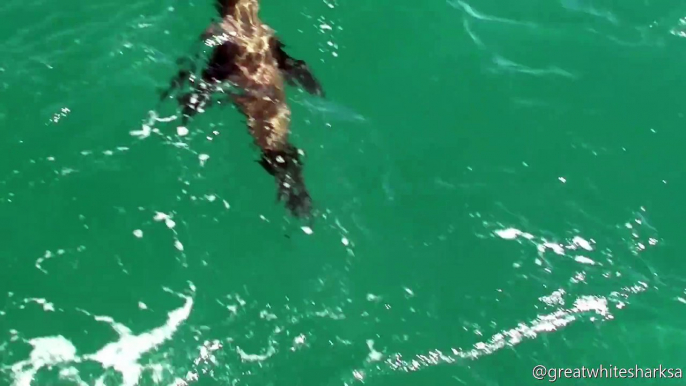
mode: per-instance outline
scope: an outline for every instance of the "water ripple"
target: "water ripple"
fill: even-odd
[[[513,72],[527,74],[536,76],[555,75],[570,79],[576,79],[577,76],[568,71],[555,66],[550,66],[546,68],[532,68],[512,61],[496,53],[493,58],[494,63],[496,64],[499,70],[503,70],[509,72]]]
[[[520,21],[493,16],[482,13],[477,10],[467,3],[461,0],[449,0],[447,3],[455,8],[464,10],[468,15],[475,19],[491,22],[510,24],[531,27],[536,27],[537,25],[533,23]]]

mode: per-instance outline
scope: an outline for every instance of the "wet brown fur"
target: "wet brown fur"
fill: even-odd
[[[312,94],[324,96],[321,87],[304,62],[290,57],[272,29],[258,18],[259,0],[215,0],[215,7],[222,19],[211,24],[201,36],[207,45],[215,45],[199,82],[194,82],[194,91],[182,95],[179,99],[183,106],[184,124],[194,115],[202,111],[204,106],[211,103],[211,95],[217,86],[227,83],[238,90],[227,93],[230,99],[244,116],[251,135],[262,153],[260,163],[277,181],[278,200],[285,202],[288,209],[297,217],[309,217],[311,213],[311,199],[303,180],[300,153],[289,141],[291,111],[285,94],[285,83],[299,85]],[[182,69],[162,97],[166,98],[172,90],[181,86],[195,68],[190,62],[190,68]]]

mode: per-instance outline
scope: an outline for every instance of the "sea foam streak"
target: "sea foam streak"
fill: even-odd
[[[183,306],[168,313],[166,322],[162,325],[137,335],[133,334],[129,328],[108,316],[91,315],[87,312],[83,312],[93,317],[97,321],[109,324],[119,336],[118,340],[106,344],[94,353],[82,355],[77,355],[77,349],[71,341],[62,335],[33,338],[27,342],[33,347],[28,359],[20,361],[12,365],[13,386],[31,386],[34,377],[41,369],[54,366],[64,367],[88,361],[99,362],[105,369],[111,368],[120,373],[123,380],[122,386],[136,386],[144,369],[152,366],[143,366],[138,361],[145,354],[157,348],[167,341],[171,340],[174,334],[190,315],[193,305],[193,297],[177,294],[185,300]],[[60,373],[73,379],[78,379],[78,371],[72,367]],[[104,375],[96,381],[96,385],[104,385]],[[191,291],[194,288],[191,283]]]

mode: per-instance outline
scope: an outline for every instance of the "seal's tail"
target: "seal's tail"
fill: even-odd
[[[287,145],[286,149],[278,150],[263,150],[261,159],[259,162],[268,173],[275,177],[277,185],[277,200],[285,202],[287,209],[295,216],[299,218],[310,218],[312,213],[312,201],[305,185],[302,173],[303,166],[300,159],[300,155],[297,149],[291,145]]]

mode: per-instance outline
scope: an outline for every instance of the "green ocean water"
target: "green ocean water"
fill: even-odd
[[[231,106],[213,107],[190,123],[188,136],[178,136],[175,103],[158,104],[159,92],[177,71],[176,58],[189,54],[196,38],[214,15],[211,1],[7,1],[0,5],[0,229],[0,385],[259,385],[263,386],[404,385],[531,385],[548,383],[555,378],[534,379],[537,364],[549,369],[643,369],[640,377],[596,376],[559,378],[555,383],[574,385],[682,384],[686,352],[686,263],[683,250],[686,180],[682,170],[686,136],[682,91],[686,85],[686,5],[671,1],[624,2],[580,0],[498,2],[464,0],[347,2],[338,0],[263,1],[261,17],[277,31],[293,57],[306,60],[327,91],[324,100],[289,87],[294,143],[305,150],[305,178],[320,215],[308,230],[275,202],[274,181],[255,163],[258,154],[239,114]],[[659,374],[659,366],[680,371]]]

